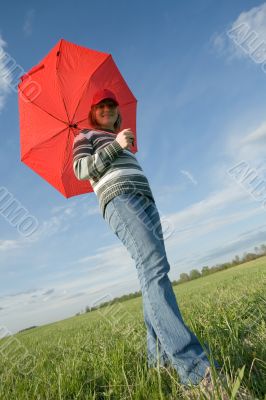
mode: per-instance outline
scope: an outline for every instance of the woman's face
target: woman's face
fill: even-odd
[[[104,128],[110,129],[114,129],[114,123],[116,122],[118,115],[118,106],[110,99],[105,99],[98,103],[95,107],[95,117],[98,124],[100,126]]]

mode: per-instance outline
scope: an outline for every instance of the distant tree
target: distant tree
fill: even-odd
[[[228,262],[221,264],[220,267],[221,270],[226,269],[232,267],[232,264],[229,262]]]
[[[189,281],[189,279],[190,279],[188,274],[186,273],[181,273],[180,276],[179,281],[182,282]]]
[[[210,272],[210,268],[207,266],[203,266],[201,270],[202,277],[203,276],[208,275]]]
[[[256,255],[257,254],[251,253],[245,253],[245,257],[244,255],[243,260],[245,262],[250,261],[257,258]]]
[[[219,270],[219,265],[217,264],[211,267],[211,271],[212,273],[220,271]]]
[[[190,279],[195,279],[201,277],[201,273],[196,269],[194,269],[190,271],[189,276]]]
[[[266,245],[264,244],[263,243],[260,247],[261,251],[262,254],[266,254]]]
[[[180,273],[179,279],[172,282],[172,285],[176,285],[188,281],[220,271],[224,269],[232,267],[235,265],[243,263],[258,258],[259,256],[266,255],[266,244],[261,244],[260,247],[254,247],[255,253],[249,253],[245,252],[241,259],[237,254],[232,262],[228,262],[221,264],[217,264],[211,267],[203,266],[201,272],[196,269],[191,270],[189,274],[187,273]],[[141,296],[142,294],[141,290],[131,293],[117,297],[109,301],[104,302],[96,306],[91,307],[87,305],[83,313],[89,312],[98,309],[102,307],[130,299],[134,297]],[[28,328],[25,329],[31,329],[35,326]],[[75,315],[79,315],[82,313],[78,313]]]
[[[240,257],[237,255],[235,255],[235,257],[232,262],[233,265],[236,265],[240,264],[241,260],[240,262]]]
[[[178,285],[180,282],[179,280],[173,280],[172,282],[172,286]]]

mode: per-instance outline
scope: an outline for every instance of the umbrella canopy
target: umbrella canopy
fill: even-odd
[[[18,85],[19,94],[18,99],[20,126],[20,141],[21,161],[38,174],[67,198],[77,195],[93,191],[89,181],[79,181],[74,174],[72,149],[74,137],[84,128],[93,128],[89,125],[88,116],[94,93],[100,89],[108,88],[116,95],[122,117],[121,129],[130,128],[136,134],[136,111],[137,101],[123,78],[110,54],[82,47],[68,41],[61,39],[39,64],[35,66],[22,76]],[[137,138],[135,137],[134,146],[130,149],[134,154],[137,150]]]

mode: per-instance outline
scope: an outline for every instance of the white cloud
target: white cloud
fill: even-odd
[[[85,197],[78,201],[74,200],[63,205],[51,207],[51,214],[48,218],[41,221],[36,217],[38,224],[37,228],[30,236],[22,236],[14,230],[18,237],[14,239],[4,239],[0,240],[0,252],[9,251],[15,248],[27,248],[33,244],[44,240],[52,236],[66,232],[70,228],[72,220],[87,218],[94,215],[100,215],[99,206],[91,206],[89,199]],[[92,201],[96,200],[91,198]]]
[[[77,202],[75,201],[73,201],[73,202],[69,204],[70,203],[64,204],[66,205],[55,206],[51,208],[51,213],[54,214],[62,212],[62,213],[72,215],[75,210],[77,206]]]
[[[70,227],[70,223],[71,219],[81,218],[96,214],[100,214],[99,206],[95,207],[91,207],[88,199],[84,198],[83,203],[81,200],[80,202],[74,201],[70,203],[68,202],[66,205],[53,207],[51,211],[52,216],[50,216],[47,220],[42,222],[36,233],[30,236],[30,241],[38,241],[51,236],[61,233],[66,232]]]
[[[32,26],[35,13],[35,10],[33,9],[31,9],[26,12],[25,20],[23,26],[23,31],[25,35],[26,36],[30,36],[32,33]]]
[[[224,56],[228,56],[228,38],[226,34],[226,32],[218,33],[219,32],[214,32],[210,38],[209,42],[210,42],[209,50],[213,52],[217,55],[221,57]]]
[[[50,217],[47,221],[43,221],[40,228],[39,233],[38,232],[37,237],[41,236],[39,237],[42,239],[46,238],[44,237],[49,237],[59,233],[65,232],[69,227],[66,222],[68,219],[65,214],[60,214],[62,215],[54,216]]]
[[[119,278],[112,281],[101,279],[98,284],[94,284],[92,288],[89,285],[89,277],[85,278],[86,287],[81,290],[76,287],[72,289],[61,289],[55,286],[55,291],[48,294],[49,290],[46,291],[47,295],[43,295],[43,290],[36,291],[35,296],[26,293],[22,293],[12,297],[6,296],[2,296],[0,313],[2,326],[8,327],[8,330],[14,333],[18,330],[34,325],[42,325],[46,323],[50,323],[67,318],[71,317],[76,313],[87,306],[91,307],[104,301],[108,301],[126,292],[139,291],[139,284],[136,278],[127,275],[124,279]]]
[[[186,184],[177,182],[179,183],[177,184],[172,183],[170,184],[164,184],[160,186],[160,190],[156,195],[156,197],[157,207],[160,213],[160,210],[158,204],[162,202],[164,202],[169,199],[170,201],[186,190],[187,190]]]
[[[213,45],[216,49],[217,51],[221,53],[224,49],[225,42],[223,37],[221,37],[223,36],[216,33],[212,36],[211,42],[212,40]]]
[[[185,170],[181,170],[180,172],[186,176],[194,185],[198,185],[196,184],[198,183],[190,172]]]
[[[232,123],[234,127],[227,128],[227,132],[223,135],[225,139],[224,149],[219,149],[224,155],[222,163],[218,163],[211,168],[210,173],[210,179],[212,179],[216,187],[222,188],[216,192],[211,193],[204,199],[178,212],[166,216],[166,223],[168,219],[174,228],[173,235],[166,240],[166,244],[168,251],[174,253],[178,247],[182,249],[185,243],[193,243],[198,238],[227,227],[230,233],[230,226],[238,222],[244,221],[260,215],[265,216],[265,210],[260,202],[258,202],[248,189],[252,189],[239,184],[228,174],[228,170],[243,160],[248,164],[250,170],[255,170],[257,173],[257,178],[263,183],[263,176],[266,172],[265,152],[266,126],[265,120],[259,123],[255,121],[251,122],[252,128],[246,126],[246,121],[242,118],[236,118]],[[216,257],[221,257],[230,251],[235,251],[249,245],[256,244],[265,237],[265,232],[259,232],[259,227],[253,230],[250,237],[245,238],[245,242],[237,238],[227,242],[223,241],[220,245],[221,251],[217,248],[208,250],[204,249],[204,253],[200,255],[198,253],[194,261],[192,254],[188,258],[184,264],[184,268],[192,267],[193,262],[202,261],[206,261],[205,252],[209,262]]]
[[[207,262],[212,259],[216,257],[220,257],[230,253],[230,254],[234,253],[242,256],[239,252],[243,249],[245,253],[251,246],[259,245],[264,243],[266,238],[266,225],[263,225],[251,230],[242,233],[236,238],[234,240],[228,241],[220,245],[216,248],[211,249],[208,253],[204,254],[204,256],[197,256],[196,260],[197,259],[199,264]]]
[[[97,248],[96,253],[81,258],[68,264],[62,272],[55,273],[51,279],[47,284],[58,283],[57,290],[74,288],[76,289],[93,288],[98,284],[106,282],[113,283],[113,279],[127,277],[132,273],[135,274],[135,270],[131,268],[134,263],[125,247],[119,243],[113,245]],[[75,272],[75,277],[73,280],[73,269]],[[72,277],[68,280],[68,276]]]
[[[227,154],[232,160],[231,167],[242,161],[246,162],[251,169],[256,169],[258,176],[261,175],[262,178],[265,172],[266,168],[265,152],[266,138],[266,122],[264,121],[259,123],[253,122],[253,127],[248,127],[242,126],[240,120],[240,125],[229,132],[227,140],[225,144],[225,150]]]
[[[208,234],[212,232],[218,231],[221,227],[228,227],[236,223],[260,214],[264,214],[264,210],[258,208],[247,211],[245,210],[238,212],[228,213],[224,215],[217,216],[211,217],[207,217],[197,223],[183,226],[176,231],[177,237],[176,235],[177,240],[174,239],[174,237],[169,240],[169,246],[175,246],[182,243],[187,242],[191,242],[195,241],[197,237],[201,237]],[[182,233],[182,236],[179,235]]]
[[[242,12],[234,22],[232,25],[232,28],[236,28],[238,26],[242,24],[246,24],[249,28],[249,30],[256,33],[258,37],[259,40],[263,40],[266,41],[266,3],[262,3],[262,4],[256,7],[251,8],[249,11]],[[256,37],[254,34],[253,38],[255,39]]]
[[[6,239],[4,240],[0,240],[0,251],[9,251],[15,248],[19,248],[28,247],[32,244],[39,241],[43,240],[49,237],[66,231],[69,229],[69,225],[67,222],[67,218],[64,214],[59,216],[54,216],[50,217],[47,221],[43,221],[38,227],[36,231],[34,231],[31,235],[27,236],[21,236],[18,232],[18,238],[11,240]]]
[[[259,146],[263,145],[263,142],[266,142],[266,122],[264,122],[258,126],[255,130],[251,132],[246,136],[242,139],[240,143],[243,145],[250,145],[258,144]],[[265,149],[264,152],[265,154]]]
[[[193,242],[194,235],[204,231],[204,234],[227,224],[229,225],[257,214],[266,212],[253,198],[246,188],[239,186],[227,173],[226,180],[221,181],[217,176],[217,186],[224,186],[221,190],[211,194],[201,201],[190,206],[180,212],[166,216],[179,229],[175,232],[186,232],[186,236],[182,233],[182,241],[191,239]],[[251,168],[256,168],[259,177],[265,169],[265,149],[263,144],[266,139],[266,122],[262,122],[256,126],[251,130],[244,131],[244,127],[238,126],[236,130],[228,132],[225,147],[225,155],[229,157],[229,161],[222,166],[218,165],[216,170],[223,169],[225,173],[231,167],[237,164],[240,160],[244,160],[249,164]],[[239,211],[235,213],[228,212],[228,208],[236,206]],[[254,203],[254,209],[247,209],[247,205]],[[220,214],[224,210],[224,215]],[[219,216],[215,216],[218,212]],[[173,238],[173,245],[175,244]]]
[[[237,212],[229,212],[228,208],[236,205],[241,206],[241,200],[244,202],[248,200],[253,201],[245,191],[234,184],[218,192],[210,194],[209,196],[201,201],[194,204],[177,213],[174,213],[161,218],[162,225],[165,238],[165,242],[169,250],[176,249],[178,245],[182,245],[186,242],[193,242],[196,238],[218,230],[222,227],[231,225],[235,223],[246,219],[258,214],[265,212],[262,208],[259,208],[257,203],[255,208],[250,210],[244,209]]]
[[[21,243],[20,240],[11,240],[5,239],[7,240],[0,240],[0,251],[4,251],[11,250],[15,248],[21,247]]]
[[[241,12],[237,18],[227,27],[225,31],[220,33],[216,32],[213,34],[210,40],[211,46],[218,55],[225,56],[228,62],[235,58],[241,58],[248,57],[254,61],[259,55],[258,52],[256,56],[251,54],[260,46],[266,58],[266,3],[262,3],[261,5],[251,8],[250,10]],[[260,51],[260,57],[263,55]],[[257,62],[259,62],[259,58],[257,58]]]

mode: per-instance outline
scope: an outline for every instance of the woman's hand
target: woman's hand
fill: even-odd
[[[127,129],[124,129],[118,133],[115,140],[119,143],[122,148],[124,149],[126,148],[130,150],[131,146],[134,145],[134,135],[130,128],[125,128]]]

